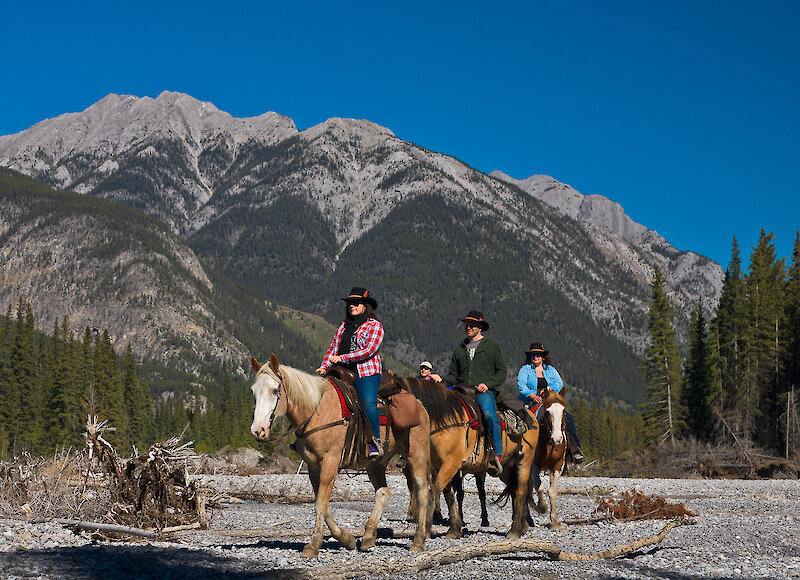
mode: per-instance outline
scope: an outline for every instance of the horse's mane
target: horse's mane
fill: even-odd
[[[424,406],[430,417],[432,424],[441,425],[451,422],[458,422],[467,419],[466,412],[461,396],[454,392],[447,389],[443,384],[410,377],[399,377],[395,379],[414,394]],[[463,399],[469,404],[469,399]]]
[[[302,412],[312,413],[319,405],[324,390],[328,383],[328,381],[322,377],[310,374],[295,368],[284,365],[280,365],[279,370],[284,377],[283,383],[286,390],[288,400]],[[278,380],[278,378],[269,366],[266,364],[264,370],[272,375]]]

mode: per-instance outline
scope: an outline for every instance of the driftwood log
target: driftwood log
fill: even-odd
[[[410,560],[386,560],[375,558],[348,565],[344,564],[313,568],[304,570],[306,577],[318,579],[329,578],[351,578],[373,574],[379,571],[387,575],[398,574],[411,575],[440,566],[481,557],[501,555],[510,553],[533,552],[543,553],[550,560],[569,561],[611,559],[634,552],[644,547],[660,543],[673,528],[677,526],[695,524],[694,520],[679,518],[668,523],[657,535],[591,555],[565,553],[556,545],[551,542],[533,539],[523,539],[494,542],[482,545],[460,546],[457,551],[450,547],[429,552]]]

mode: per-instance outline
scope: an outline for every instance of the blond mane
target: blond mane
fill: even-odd
[[[288,400],[300,411],[306,413],[312,413],[319,405],[325,388],[328,383],[326,379],[316,375],[312,375],[303,371],[284,365],[280,365],[279,369],[284,378],[283,383],[287,393]],[[265,365],[264,370],[274,376],[274,372],[269,367],[269,365]]]

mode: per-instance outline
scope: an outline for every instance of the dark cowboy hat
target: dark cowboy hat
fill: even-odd
[[[531,343],[529,350],[525,353],[531,355],[538,354],[544,357],[548,355],[549,351],[545,349],[542,343]]]
[[[347,297],[340,299],[347,302],[353,302],[358,303],[362,302],[370,305],[373,310],[377,309],[377,303],[375,299],[371,297],[369,292],[367,289],[360,287],[353,287]]]
[[[485,320],[482,313],[477,311],[470,311],[465,318],[459,320],[464,323],[472,325],[477,326],[483,331],[488,330],[489,326]]]

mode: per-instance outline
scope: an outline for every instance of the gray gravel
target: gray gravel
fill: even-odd
[[[77,534],[54,523],[36,524],[0,519],[0,578],[144,578],[242,578],[299,577],[309,569],[367,561],[412,558],[407,551],[414,526],[405,517],[408,495],[401,478],[390,477],[392,496],[383,519],[377,547],[369,553],[345,551],[331,538],[326,539],[317,561],[299,557],[314,522],[313,504],[229,500],[211,514],[211,531],[182,533],[164,541],[140,540],[94,544],[88,535]],[[451,564],[419,575],[423,578],[495,578],[517,576],[549,578],[800,578],[800,483],[795,480],[744,481],[740,480],[632,479],[563,477],[558,511],[562,519],[591,517],[597,492],[615,495],[633,489],[682,503],[698,514],[695,525],[674,528],[662,543],[625,557],[608,561],[552,562],[535,553],[495,556]],[[656,534],[665,524],[664,520],[570,526],[564,531],[551,531],[545,527],[548,517],[535,515],[536,525],[525,537],[551,541],[571,553],[592,554]],[[443,526],[435,526],[426,549],[450,548],[503,540],[511,521],[510,507],[490,506],[490,527],[479,529],[479,508],[476,494],[466,493],[465,515],[468,531],[461,540],[445,540]],[[312,490],[305,475],[270,475],[266,476],[201,476],[206,487],[223,492],[231,490],[271,496],[310,496]],[[340,525],[359,534],[370,511],[372,492],[365,475],[340,474],[334,493],[333,513]],[[490,497],[496,497],[501,485],[489,477]],[[467,478],[467,492],[474,491],[473,478]],[[386,577],[377,568],[370,577]]]

